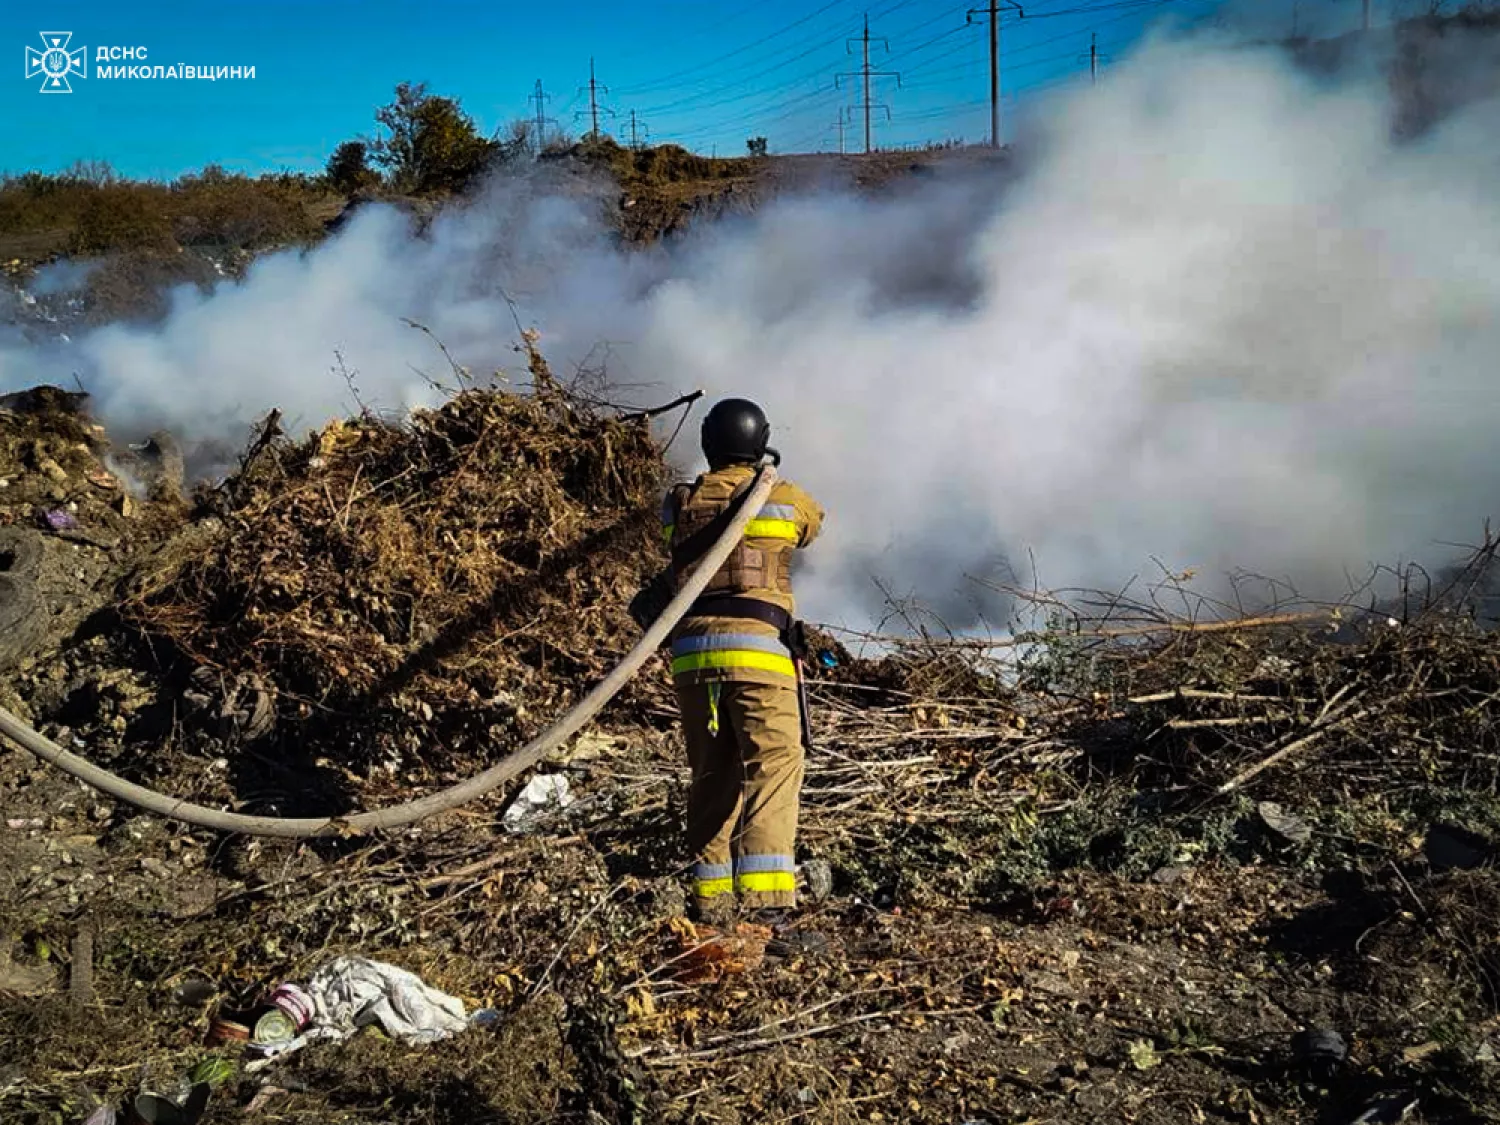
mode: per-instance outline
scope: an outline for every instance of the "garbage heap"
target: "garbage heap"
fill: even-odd
[[[622,607],[660,558],[653,534],[664,463],[645,426],[602,417],[554,390],[529,396],[472,388],[399,424],[367,414],[294,441],[280,435],[272,417],[232,477],[195,495],[199,521],[215,527],[208,545],[140,577],[119,607],[119,619],[180,689],[203,734],[222,741],[225,754],[253,751],[281,762],[321,759],[360,779],[397,775],[407,783],[460,773],[541,729],[627,651],[637,634]]]

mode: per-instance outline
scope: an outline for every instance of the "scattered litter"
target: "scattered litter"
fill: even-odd
[[[295,984],[283,983],[272,992],[268,1001],[292,1021],[295,1030],[300,1031],[312,1022],[316,1011],[314,999],[305,991]]]
[[[279,1008],[273,1008],[258,1019],[255,1026],[252,1041],[252,1046],[259,1046],[284,1043],[296,1038],[298,1029],[292,1018]]]
[[[538,775],[533,777],[517,796],[502,817],[502,825],[507,831],[523,834],[534,830],[555,814],[565,810],[577,800],[571,793],[568,779],[562,774]]]
[[[1251,676],[1252,680],[1284,680],[1293,674],[1295,670],[1293,663],[1285,657],[1273,654],[1263,657],[1256,666]]]
[[[833,888],[833,876],[831,867],[827,861],[816,859],[806,861],[802,866],[802,874],[805,880],[808,896],[815,903],[824,902],[831,896]]]
[[[210,1056],[203,1059],[189,1071],[188,1080],[194,1085],[204,1084],[212,1089],[224,1084],[234,1076],[236,1068],[233,1062],[221,1056]]]
[[[331,1027],[311,1029],[291,1039],[274,1042],[249,1044],[249,1049],[255,1056],[252,1061],[246,1063],[244,1068],[246,1073],[254,1073],[270,1065],[278,1059],[295,1052],[314,1042],[323,1041],[335,1042],[348,1037],[347,1033]]]
[[[369,1024],[378,1024],[388,1035],[403,1040],[427,1042],[445,1038],[468,1027],[463,1001],[428,986],[417,976],[395,966],[358,957],[340,957],[316,971],[306,987],[315,1004],[315,1025],[319,1028],[330,1028],[347,1036]]]
[[[211,1046],[239,1042],[249,1043],[251,1036],[251,1029],[240,1021],[219,1014],[211,1020],[205,1043]]]
[[[78,521],[71,513],[64,509],[54,509],[46,512],[44,516],[44,523],[53,531],[73,530],[79,527]]]
[[[290,1093],[288,1089],[268,1083],[260,1088],[245,1107],[245,1113],[252,1114],[261,1111],[276,1097]]]
[[[116,1125],[117,1115],[114,1108],[109,1106],[100,1106],[94,1110],[82,1125]]]
[[[1264,801],[1257,804],[1257,812],[1263,824],[1274,834],[1290,844],[1303,845],[1312,839],[1312,829],[1304,820],[1285,812],[1277,802]]]
[[[1420,1100],[1407,1094],[1380,1098],[1372,1104],[1351,1123],[1351,1125],[1386,1125],[1406,1120],[1418,1106]]]
[[[128,1121],[142,1125],[191,1125],[201,1117],[210,1093],[207,1084],[201,1084],[193,1086],[181,1103],[165,1095],[154,1093],[142,1093],[132,1101]]]

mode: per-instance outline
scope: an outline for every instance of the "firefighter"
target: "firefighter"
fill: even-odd
[[[792,552],[810,545],[821,531],[824,510],[792,481],[779,480],[739,543],[671,636],[671,666],[691,768],[687,837],[694,856],[693,907],[700,920],[722,921],[734,914],[737,902],[762,921],[780,923],[796,904],[795,843],[803,768],[803,717],[799,711],[798,668],[793,650],[801,642],[790,578]],[[759,406],[742,398],[718,401],[702,423],[701,443],[710,470],[689,484],[677,484],[664,498],[662,517],[677,589],[691,576],[706,540],[716,539],[733,503],[751,489],[757,468],[770,450],[770,425]]]

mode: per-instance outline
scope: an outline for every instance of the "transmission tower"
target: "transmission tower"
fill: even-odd
[[[1026,15],[1020,5],[1010,0],[990,0],[987,9],[970,9],[966,15],[966,23],[972,23],[975,15],[987,13],[989,17],[991,135],[991,147],[998,149],[1000,145],[1001,65],[1001,43],[1000,32],[1002,11],[1015,10],[1022,19]]]
[[[649,128],[642,122],[638,122],[636,111],[633,108],[630,112],[630,124],[631,148],[637,151],[641,148],[638,137],[638,130],[644,134],[649,142]]]
[[[867,13],[865,14],[862,37],[847,39],[846,50],[851,53],[856,43],[862,44],[862,66],[859,72],[846,72],[836,75],[836,89],[843,77],[860,77],[863,83],[863,101],[851,108],[864,110],[864,150],[867,155],[872,151],[871,136],[871,110],[883,109],[890,120],[890,108],[883,103],[872,103],[871,98],[871,79],[878,77],[895,77],[899,88],[902,83],[899,72],[876,71],[871,69],[870,58],[870,48],[871,38]],[[889,53],[888,41],[883,37],[875,37]]]
[[[544,93],[542,81],[537,79],[534,87],[534,91],[527,100],[536,102],[535,130],[535,144],[538,157],[542,153],[545,143],[545,131],[547,122],[551,122],[555,126],[559,125],[556,120],[545,115],[544,106],[545,102],[551,99],[551,95]]]

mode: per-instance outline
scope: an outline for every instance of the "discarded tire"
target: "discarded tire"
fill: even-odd
[[[32,652],[47,626],[46,612],[37,593],[37,579],[42,565],[43,545],[35,534],[8,528],[0,528],[0,669],[7,669]]]

